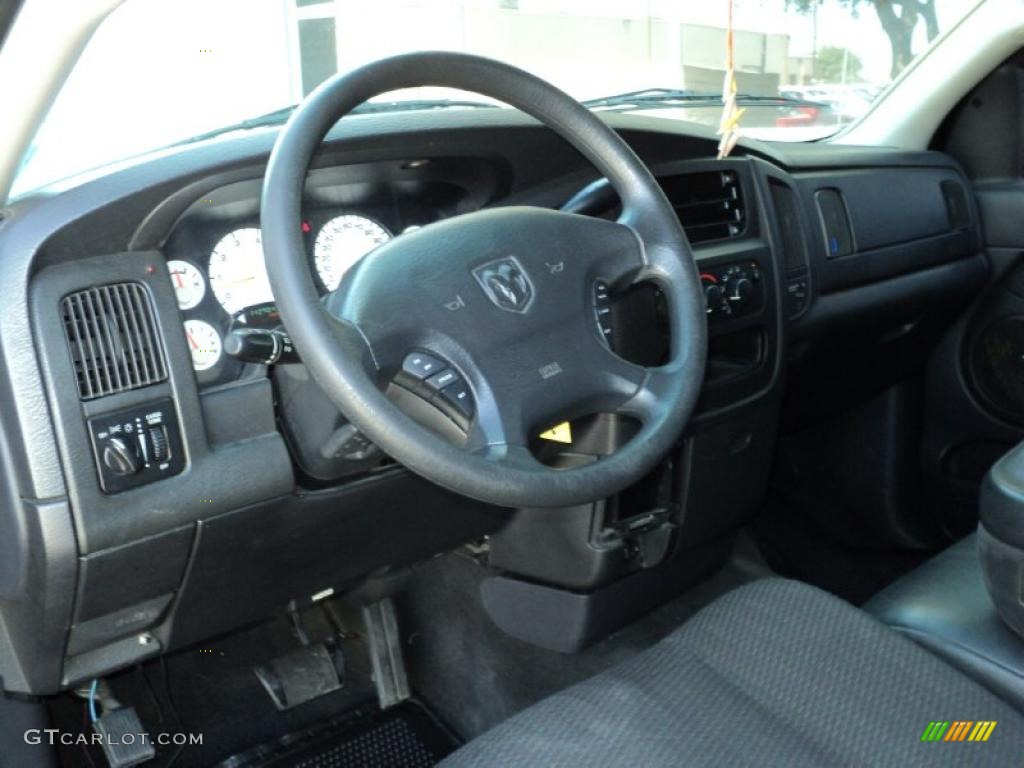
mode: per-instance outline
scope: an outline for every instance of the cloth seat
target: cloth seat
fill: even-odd
[[[447,768],[501,767],[558,768],[613,766],[648,768],[688,766],[916,766],[1019,764],[1024,753],[1024,718],[1014,708],[958,670],[860,610],[811,586],[782,579],[765,579],[740,588],[716,600],[665,640],[621,665],[538,703],[462,747],[441,764]],[[921,741],[932,721],[997,721],[987,742]]]

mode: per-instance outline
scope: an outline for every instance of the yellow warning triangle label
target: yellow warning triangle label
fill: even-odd
[[[571,427],[569,422],[563,422],[540,434],[540,438],[543,439],[561,443],[570,444],[572,441]]]

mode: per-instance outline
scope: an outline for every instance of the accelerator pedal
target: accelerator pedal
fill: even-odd
[[[411,695],[404,663],[395,609],[391,598],[387,597],[361,608],[369,647],[374,684],[377,692],[379,705],[382,711],[409,699]]]

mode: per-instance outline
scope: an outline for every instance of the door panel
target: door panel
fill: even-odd
[[[976,527],[980,482],[995,460],[1024,438],[1024,177],[1024,55],[1018,54],[991,73],[954,109],[937,134],[933,146],[957,158],[971,182],[983,225],[983,235],[990,266],[990,284],[968,312],[945,336],[929,363],[926,386],[926,419],[922,458],[927,498],[938,522],[952,535],[959,536]]]
[[[992,282],[968,313],[945,336],[930,361],[927,376],[923,456],[926,504],[934,511],[941,526],[952,536],[964,535],[976,526],[980,483],[988,469],[1004,453],[1024,438],[1024,237],[1018,248],[989,249],[988,254],[992,267]],[[1018,210],[1024,212],[1024,189],[1021,190]]]

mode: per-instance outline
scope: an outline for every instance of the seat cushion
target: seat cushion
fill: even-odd
[[[1024,712],[1024,640],[1013,632],[1001,619],[986,587],[979,552],[977,534],[971,534],[883,590],[865,605],[865,610],[966,673]]]
[[[928,766],[974,763],[1010,764],[1024,754],[1024,718],[1013,708],[957,670],[863,612],[815,588],[792,581],[768,579],[742,587],[715,601],[665,640],[622,665],[538,703],[466,745],[442,764],[448,768],[478,766],[525,767],[667,766],[863,765]],[[983,721],[999,722],[987,742],[922,742],[922,736],[931,721]]]

